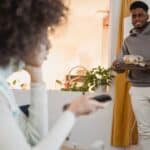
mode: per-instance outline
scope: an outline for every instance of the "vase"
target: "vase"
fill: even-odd
[[[97,93],[106,93],[107,91],[107,85],[101,85],[94,91]]]

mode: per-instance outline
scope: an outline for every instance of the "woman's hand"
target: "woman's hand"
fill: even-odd
[[[44,37],[44,34],[41,40],[41,42],[34,51],[31,51],[31,53],[26,53],[23,58],[24,61],[26,65],[25,70],[28,71],[31,76],[31,82],[43,82],[42,79],[42,69],[41,69],[43,62],[47,59],[48,51],[49,53],[50,44],[48,39],[46,35]]]
[[[41,67],[43,63],[47,58],[48,53],[48,49],[46,45],[42,44],[40,44],[39,47],[36,47],[38,48],[30,53],[26,54],[25,55],[23,59],[27,66],[28,65],[36,67]]]
[[[31,80],[32,83],[36,83],[43,82],[42,73],[41,65],[40,67],[38,67],[30,65],[26,65],[24,69],[30,74]]]
[[[85,96],[81,96],[77,98],[78,99],[73,100],[71,104],[69,106],[67,110],[73,112],[76,116],[85,115],[89,114],[96,111],[96,110],[100,108],[104,108],[103,104],[98,102],[94,100],[91,100],[89,97]]]

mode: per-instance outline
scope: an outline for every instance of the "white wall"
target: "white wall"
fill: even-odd
[[[54,34],[50,33],[49,36],[51,40],[52,46],[48,58],[43,65],[43,77],[48,89],[59,89],[55,81],[56,80],[63,80],[68,73],[73,67],[78,66],[83,66],[89,69],[100,65],[107,66],[107,58],[103,57],[102,48],[106,51],[108,50],[103,47],[102,40],[108,41],[107,38],[103,40],[103,17],[108,14],[102,10],[109,10],[109,0],[68,0],[70,1],[68,17],[66,24],[57,28]]]
[[[120,5],[121,1],[119,0],[120,1],[116,0],[110,0],[110,42],[109,47],[110,45],[109,50],[109,64],[111,65],[113,60],[114,60],[116,56],[115,52],[117,41],[118,30],[119,22],[118,24],[119,18]]]
[[[150,0],[141,0],[143,1],[149,5],[150,8]]]

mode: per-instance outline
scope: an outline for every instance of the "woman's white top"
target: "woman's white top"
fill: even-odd
[[[21,112],[16,103],[14,95],[12,91],[7,84],[6,79],[12,70],[12,68],[10,67],[6,67],[4,68],[0,68],[0,150],[59,150],[59,149],[72,128],[74,124],[76,119],[73,113],[68,111],[64,112],[51,131],[48,131],[48,113],[47,94],[44,83],[36,83],[31,85],[30,96],[31,100],[31,105],[29,108],[29,117],[27,117]]]

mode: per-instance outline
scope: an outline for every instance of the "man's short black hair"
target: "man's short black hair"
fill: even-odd
[[[146,12],[148,12],[149,7],[148,6],[145,2],[141,1],[134,1],[130,6],[130,11],[137,8],[141,8]]]

